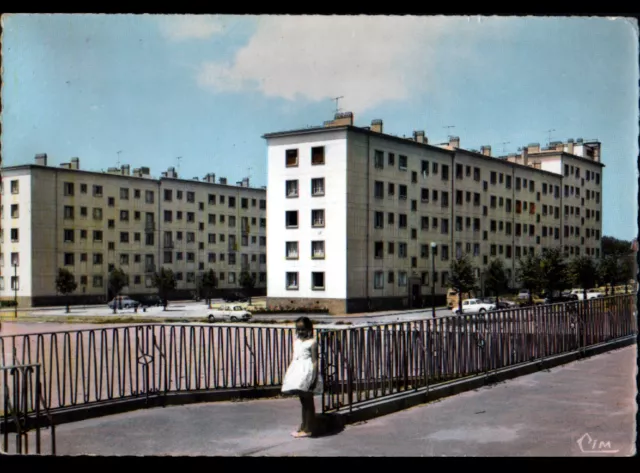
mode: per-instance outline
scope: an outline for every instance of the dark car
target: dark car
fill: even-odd
[[[482,302],[493,304],[496,306],[496,310],[501,310],[510,309],[516,307],[516,304],[510,301],[502,300],[498,300],[497,304],[496,302],[496,298],[494,297],[488,297],[481,300],[484,301]]]
[[[150,296],[145,296],[140,298],[140,301],[142,305],[146,307],[163,306],[163,302],[161,298],[157,295],[148,295]]]
[[[549,304],[562,303],[578,301],[579,299],[577,295],[564,293],[558,296],[546,296],[544,299],[545,304]]]
[[[233,292],[223,297],[223,301],[228,303],[231,302],[248,302],[248,297],[247,297],[243,294],[239,292]]]

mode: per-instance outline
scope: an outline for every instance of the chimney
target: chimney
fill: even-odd
[[[336,113],[333,120],[324,122],[324,127],[341,126],[353,126],[354,117],[352,112],[344,112],[342,113]]]
[[[582,138],[578,138],[576,141],[576,143],[582,144],[583,143],[583,139]]]
[[[248,178],[243,178],[242,182],[242,186],[248,188],[249,186],[249,178],[247,177]]]
[[[168,177],[168,173],[166,172],[162,172],[161,175],[161,177],[166,178]]]
[[[572,154],[574,153],[574,141],[573,139],[569,139],[567,142],[567,153]]]
[[[206,182],[215,184],[216,180],[216,176],[215,173],[208,173],[206,177]]]
[[[121,169],[122,173],[122,175],[127,176],[131,175],[130,174],[130,165],[126,164],[127,165],[123,165]]]
[[[178,178],[178,175],[175,170],[175,167],[169,167],[167,173],[167,177],[172,178]]]
[[[491,156],[491,146],[487,145],[483,146],[481,146],[481,153],[486,156]]]
[[[219,184],[227,185],[227,179],[226,177],[223,177],[219,178]]]
[[[528,153],[539,153],[540,151],[540,144],[538,143],[531,143],[527,146],[528,150]]]
[[[449,147],[452,148],[459,148],[460,146],[460,138],[456,136],[453,136],[449,138]]]
[[[150,168],[148,167],[141,167],[140,170],[141,175],[142,173],[142,177],[150,177]]]
[[[381,119],[373,119],[371,123],[371,131],[379,133],[383,133],[383,120]]]
[[[43,154],[37,154],[35,155],[35,159],[36,165],[45,166],[47,166],[47,154],[45,153],[41,153]]]
[[[418,131],[414,131],[413,135],[414,137],[414,141],[425,144],[428,143],[428,139],[425,136],[425,132],[420,130]]]
[[[67,169],[71,169],[71,163],[61,163],[60,166],[62,168]]]
[[[526,166],[527,164],[528,166],[528,148],[523,146],[521,154],[522,160],[522,164]]]
[[[71,159],[70,168],[72,169],[79,170],[79,159],[78,157],[74,157],[72,158]]]

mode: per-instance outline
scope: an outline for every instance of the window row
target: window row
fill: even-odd
[[[325,241],[311,241],[311,250],[310,255],[312,259],[325,259]],[[285,243],[286,259],[290,259],[295,260],[299,259],[300,252],[299,249],[299,241],[287,241]]]
[[[442,180],[446,181],[449,180],[449,165],[444,164],[440,164],[437,162],[430,162],[426,160],[421,160],[421,170],[420,172],[423,178],[428,178],[431,174],[436,175],[440,174]],[[374,167],[381,170],[385,168],[384,151],[378,150],[374,150]],[[408,171],[408,157],[399,153],[397,163],[398,170],[403,171]],[[387,155],[387,163],[388,167],[392,168],[396,166],[396,154],[388,152]],[[418,182],[418,171],[412,171],[412,182]],[[478,176],[476,180],[480,180],[480,168],[473,168],[477,171],[477,175],[474,170],[474,177]]]
[[[207,263],[221,263],[225,262],[229,265],[236,265],[238,260],[240,260],[240,264],[243,268],[249,266],[250,261],[262,265],[266,265],[266,254],[254,254],[250,255],[242,253],[238,259],[238,254],[234,252],[216,254],[218,253],[209,252],[207,255]],[[193,252],[180,252],[164,251],[163,258],[163,264],[171,264],[184,261],[188,263],[196,263],[196,254]],[[204,262],[199,262],[199,269],[204,269]],[[121,254],[121,259],[127,255],[125,254]]]
[[[311,196],[325,196],[325,178],[312,178],[310,182],[310,192]],[[295,198],[299,197],[299,180],[286,180],[285,185],[285,194],[287,198]]]
[[[19,253],[17,252],[11,252],[10,257],[11,266],[19,266],[20,262]],[[0,253],[0,267],[4,267],[4,253]]]
[[[325,272],[311,272],[311,286],[310,286],[312,290],[325,290]],[[298,290],[300,286],[299,277],[299,272],[286,272],[285,277],[285,281],[286,289],[291,290]]]
[[[311,212],[311,226],[315,228],[325,227],[325,213],[324,209],[312,209]],[[285,211],[285,222],[286,228],[299,228],[299,211],[295,210],[291,211]]]
[[[187,243],[195,243],[195,232],[188,232],[184,233],[181,231],[175,231],[175,240],[171,231],[165,231],[164,234],[163,244],[164,248],[173,248],[175,241],[182,242],[185,235]],[[245,246],[254,245],[259,243],[260,246],[266,246],[266,236],[251,236],[250,240],[248,234],[242,234],[240,238],[240,245]],[[212,245],[226,242],[226,234],[207,233],[207,243]],[[229,247],[237,248],[236,234],[229,234],[228,237]]]
[[[319,146],[317,147],[311,147],[310,160],[311,165],[325,165],[325,146]],[[285,152],[285,161],[286,167],[299,167],[299,149],[295,148],[296,149],[287,149]]]
[[[564,164],[564,176],[567,177],[573,176],[578,179],[580,179],[580,167],[567,164]],[[600,182],[600,174],[586,169],[585,176],[586,181],[594,180],[597,186]]]
[[[71,197],[75,195],[76,183],[72,182],[63,182],[63,191],[65,196],[69,196]],[[102,185],[92,185],[92,197],[103,197],[104,189]],[[145,203],[153,204],[155,200],[155,192],[151,190],[145,190]],[[130,188],[120,188],[120,200],[130,200]],[[88,184],[79,184],[79,193],[82,195],[88,194]],[[141,189],[133,189],[133,199],[141,199]],[[108,200],[110,206],[115,206],[115,197],[109,197]]]

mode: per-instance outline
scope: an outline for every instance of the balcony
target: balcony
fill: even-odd
[[[145,273],[154,273],[156,270],[156,265],[153,263],[148,263],[146,264],[145,265]]]

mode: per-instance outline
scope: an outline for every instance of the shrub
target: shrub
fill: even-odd
[[[15,300],[3,300],[5,301],[0,301],[0,307],[4,308],[5,307],[15,307],[17,304]]]

